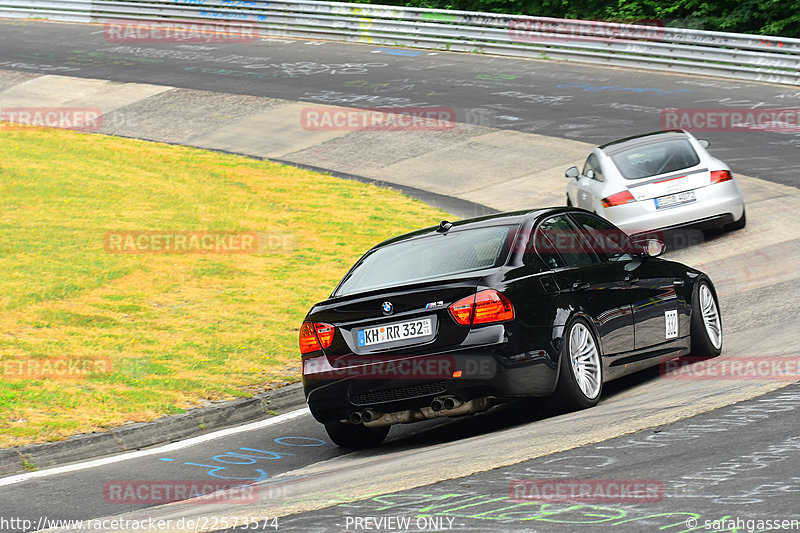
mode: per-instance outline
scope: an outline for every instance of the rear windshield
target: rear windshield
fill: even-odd
[[[697,165],[700,161],[697,154],[689,141],[685,139],[677,139],[650,145],[637,147],[622,151],[610,157],[625,179],[638,179],[676,171]]]
[[[508,249],[507,242],[512,226],[494,226],[430,235],[422,238],[400,242],[376,249],[365,256],[341,283],[334,295],[339,296],[385,287],[401,285],[498,266],[504,262]]]

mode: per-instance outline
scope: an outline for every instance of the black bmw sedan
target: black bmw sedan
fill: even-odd
[[[717,356],[722,350],[721,320],[715,288],[706,274],[682,264],[657,258],[665,248],[658,238],[632,240],[608,221],[582,209],[562,207],[500,214],[439,225],[391,239],[372,248],[351,268],[328,299],[313,306],[301,326],[299,343],[303,361],[303,386],[310,410],[336,444],[354,449],[380,444],[392,425],[446,416],[458,416],[484,411],[499,402],[527,396],[550,396],[559,409],[580,409],[597,404],[605,382],[683,355]]]

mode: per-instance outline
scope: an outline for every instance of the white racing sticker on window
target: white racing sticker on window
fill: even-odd
[[[667,339],[676,338],[678,337],[678,317],[677,310],[672,310],[668,311],[665,311],[665,319],[666,329],[665,333]]]

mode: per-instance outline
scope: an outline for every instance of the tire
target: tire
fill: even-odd
[[[557,387],[552,399],[554,405],[557,409],[572,411],[596,406],[602,393],[602,365],[599,344],[591,328],[586,320],[582,318],[576,318],[568,326],[563,337],[560,358],[560,369]]]
[[[737,221],[729,224],[724,227],[725,230],[730,231],[738,230],[744,228],[746,225],[746,213],[743,208],[743,213],[740,219]]]
[[[325,428],[331,440],[340,447],[352,449],[361,449],[373,447],[381,444],[389,432],[390,426],[386,426],[374,428],[369,428],[362,425],[347,424],[339,422],[325,423]]]
[[[691,327],[690,333],[691,337],[691,352],[692,356],[709,357],[715,357],[721,354],[723,337],[721,316],[715,292],[710,282],[702,278],[697,284],[692,304]]]

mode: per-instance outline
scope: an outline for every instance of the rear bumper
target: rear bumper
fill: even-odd
[[[665,209],[656,209],[654,200],[642,200],[628,204],[607,208],[601,214],[629,234],[636,234],[654,230],[665,230],[692,227],[699,229],[718,229],[725,225],[739,220],[744,213],[744,202],[736,180],[723,182],[695,189],[697,200],[691,203]]]
[[[679,231],[685,229],[700,230],[704,231],[709,230],[719,230],[732,223],[737,220],[732,214],[727,213],[700,219],[692,220],[688,222],[676,224],[669,226],[660,227],[650,231],[666,232]],[[644,234],[648,232],[642,232],[639,234]],[[694,244],[699,244],[702,242],[698,242]]]
[[[544,396],[553,393],[558,375],[558,357],[551,348],[544,348],[507,356],[508,344],[500,344],[474,349],[434,354],[391,358],[394,369],[404,365],[406,370],[374,373],[374,365],[363,365],[348,367],[337,366],[336,372],[326,371],[318,359],[323,355],[304,359],[304,390],[309,407],[316,420],[323,423],[348,419],[352,412],[370,409],[386,413],[430,407],[434,397],[453,396],[465,402],[483,397],[509,398],[525,396]],[[414,369],[436,369],[429,375],[415,373]],[[461,377],[453,377],[453,373],[461,370]],[[309,360],[315,360],[314,364],[308,365]]]

